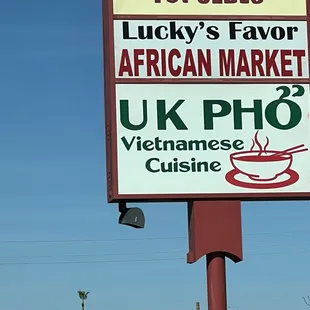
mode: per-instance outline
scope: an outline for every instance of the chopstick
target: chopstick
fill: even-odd
[[[307,148],[301,149],[300,148],[304,147],[306,145],[302,144],[294,147],[292,147],[291,148],[281,151],[280,151],[270,156],[271,157],[279,156],[287,154],[292,154],[308,151],[308,149]],[[300,150],[298,150],[299,148]]]

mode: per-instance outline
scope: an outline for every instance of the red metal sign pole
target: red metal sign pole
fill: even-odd
[[[236,263],[242,261],[242,235],[241,212],[241,201],[195,201],[188,204],[188,221],[189,243],[189,251],[187,258],[187,263],[194,263],[202,257],[206,255],[207,261],[207,281],[208,303],[208,310],[227,310],[226,277],[225,258],[228,257]]]
[[[222,253],[213,253],[207,255],[207,276],[208,308],[209,310],[213,309],[222,310],[227,310],[226,281],[225,257]]]

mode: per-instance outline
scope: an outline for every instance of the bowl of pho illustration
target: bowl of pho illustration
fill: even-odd
[[[284,153],[277,151],[267,151],[263,152],[259,151],[244,151],[231,154],[230,159],[232,166],[236,169],[241,173],[247,176],[251,179],[255,181],[271,181],[275,179],[286,171],[291,167],[292,163],[292,155],[288,153]]]

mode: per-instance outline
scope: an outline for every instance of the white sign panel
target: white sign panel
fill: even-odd
[[[115,74],[117,79],[140,78],[183,78],[263,78],[267,79],[282,78],[309,78],[307,25],[306,21],[224,21],[156,20],[114,20],[115,57]]]
[[[118,191],[119,195],[192,194],[285,193],[310,192],[310,167],[309,163],[310,131],[310,109],[309,85],[275,85],[271,84],[259,85],[248,84],[244,85],[133,85],[117,84],[116,89],[117,147]]]

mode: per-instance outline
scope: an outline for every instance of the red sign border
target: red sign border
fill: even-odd
[[[187,16],[161,15],[156,16],[152,15],[113,15],[113,0],[102,0],[103,33],[104,89],[105,123],[106,143],[106,155],[107,197],[109,203],[122,201],[133,202],[165,202],[178,201],[201,200],[241,200],[245,201],[264,200],[310,200],[310,192],[282,193],[249,193],[195,194],[118,194],[117,143],[116,116],[116,83],[122,83],[135,84],[142,83],[137,79],[122,79],[116,80],[115,73],[114,34],[114,20],[123,19],[135,19],[154,20],[158,19],[185,20],[201,19],[208,20],[282,20],[303,20],[307,21],[308,41],[308,60],[310,55],[310,22],[308,18],[310,15],[310,0],[306,0],[307,8],[307,16],[238,16],[234,15],[230,16],[198,16],[191,15]],[[266,79],[260,79],[252,80],[246,79],[247,84],[259,83],[310,83],[310,80],[304,81],[306,79],[281,79],[281,82],[277,79],[272,80]],[[217,79],[223,84],[227,83],[232,84],[244,83],[244,79],[227,79],[223,80]],[[178,83],[200,84],[206,82],[192,79],[183,79]],[[162,83],[172,83],[176,84],[176,79],[159,79],[155,82]],[[208,83],[216,83],[214,78]],[[145,180],[134,180],[133,181],[142,182]],[[149,84],[144,80],[143,84]],[[309,63],[309,73],[310,71],[310,60]],[[148,83],[152,83],[151,79]]]

